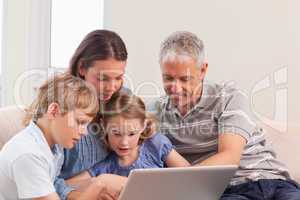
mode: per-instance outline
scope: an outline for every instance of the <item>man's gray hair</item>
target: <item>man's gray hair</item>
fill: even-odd
[[[166,61],[177,59],[183,59],[189,57],[195,59],[197,63],[198,67],[201,67],[204,62],[205,57],[204,46],[203,42],[194,34],[190,32],[184,31],[179,31],[173,33],[162,42],[160,50],[159,58],[159,62],[162,63]]]

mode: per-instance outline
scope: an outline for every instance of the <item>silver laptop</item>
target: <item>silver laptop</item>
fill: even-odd
[[[200,200],[218,200],[224,191],[233,175],[237,169],[238,166],[232,165],[224,166],[206,166],[182,168],[166,168],[140,169],[132,170],[125,186],[120,195],[119,200]]]

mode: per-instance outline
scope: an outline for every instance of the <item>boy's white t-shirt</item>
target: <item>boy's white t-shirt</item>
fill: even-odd
[[[28,199],[46,196],[55,192],[55,189],[53,183],[56,176],[63,161],[63,156],[62,149],[57,144],[51,150],[41,130],[35,123],[31,122],[28,126],[5,144],[0,152],[0,199]]]

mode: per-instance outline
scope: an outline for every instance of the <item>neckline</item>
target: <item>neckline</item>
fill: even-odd
[[[120,164],[119,162],[119,158],[117,154],[114,152],[113,151],[114,155],[113,153],[114,159],[114,163],[115,161],[116,167],[117,165],[119,169],[131,169],[135,168],[140,161],[142,153],[143,153],[144,145],[144,141],[140,146],[138,150],[138,156],[136,160],[134,161],[129,165],[125,165],[125,166]]]

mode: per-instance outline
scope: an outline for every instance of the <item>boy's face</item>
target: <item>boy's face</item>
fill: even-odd
[[[88,124],[92,119],[91,117],[87,116],[83,109],[75,109],[75,110],[67,112],[65,115],[57,114],[55,118],[53,120],[51,126],[51,131],[54,143],[58,144],[68,149],[74,147],[80,138],[82,136],[87,133],[86,128]]]
[[[121,159],[128,157],[135,156],[138,149],[138,144],[141,134],[144,130],[144,126],[140,119],[127,119],[121,116],[117,116],[108,120],[108,121],[106,125],[105,130],[108,135],[108,142],[110,147],[120,158]]]

